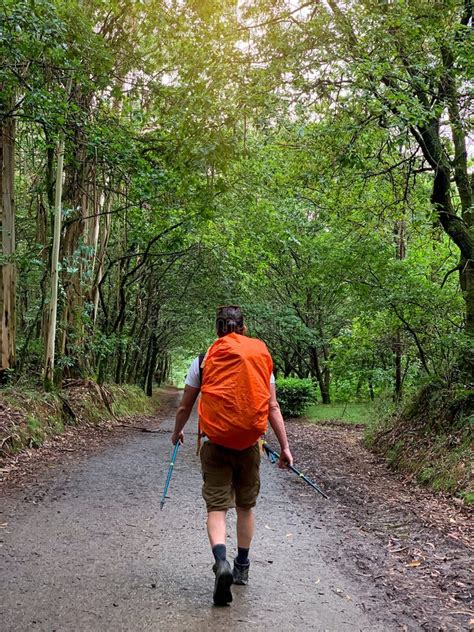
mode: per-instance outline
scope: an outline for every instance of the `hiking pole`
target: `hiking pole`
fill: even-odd
[[[172,474],[174,465],[177,455],[179,448],[180,442],[178,441],[174,447],[172,454],[171,459],[168,470],[167,476],[163,493],[160,505],[162,511],[164,505]]]
[[[287,467],[293,472],[301,478],[321,495],[326,499],[330,499],[329,498],[326,493],[315,483],[291,464],[288,464]],[[280,459],[280,455],[275,451],[271,449],[266,441],[263,441],[263,446],[269,458],[272,463],[276,463]]]

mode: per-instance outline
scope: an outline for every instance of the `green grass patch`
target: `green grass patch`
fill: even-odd
[[[115,416],[120,417],[134,416],[141,414],[150,414],[158,407],[158,396],[156,392],[152,398],[147,397],[144,393],[142,389],[135,385],[109,385],[108,388],[112,395],[111,407]]]
[[[315,422],[326,421],[332,421],[343,422],[349,424],[368,424],[374,414],[374,405],[370,402],[364,403],[338,403],[323,405],[325,404],[315,404],[308,407],[305,414],[309,421]]]
[[[464,500],[465,504],[470,505],[474,505],[474,492],[470,492],[464,491],[458,494],[459,497]]]

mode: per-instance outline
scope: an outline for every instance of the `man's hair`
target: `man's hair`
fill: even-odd
[[[217,309],[216,316],[216,325],[217,335],[221,337],[234,332],[240,334],[244,333],[244,320],[242,311],[239,305],[227,305],[225,306],[221,306]]]

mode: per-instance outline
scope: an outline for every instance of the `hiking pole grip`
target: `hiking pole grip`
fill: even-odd
[[[172,454],[170,464],[169,464],[167,476],[163,493],[162,498],[160,504],[162,510],[165,502],[166,496],[169,486],[174,466],[177,456],[180,444],[179,440],[175,445]]]

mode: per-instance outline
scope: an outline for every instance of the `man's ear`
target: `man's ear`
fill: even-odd
[[[247,335],[248,333],[248,329],[246,325],[243,326],[242,335]]]

